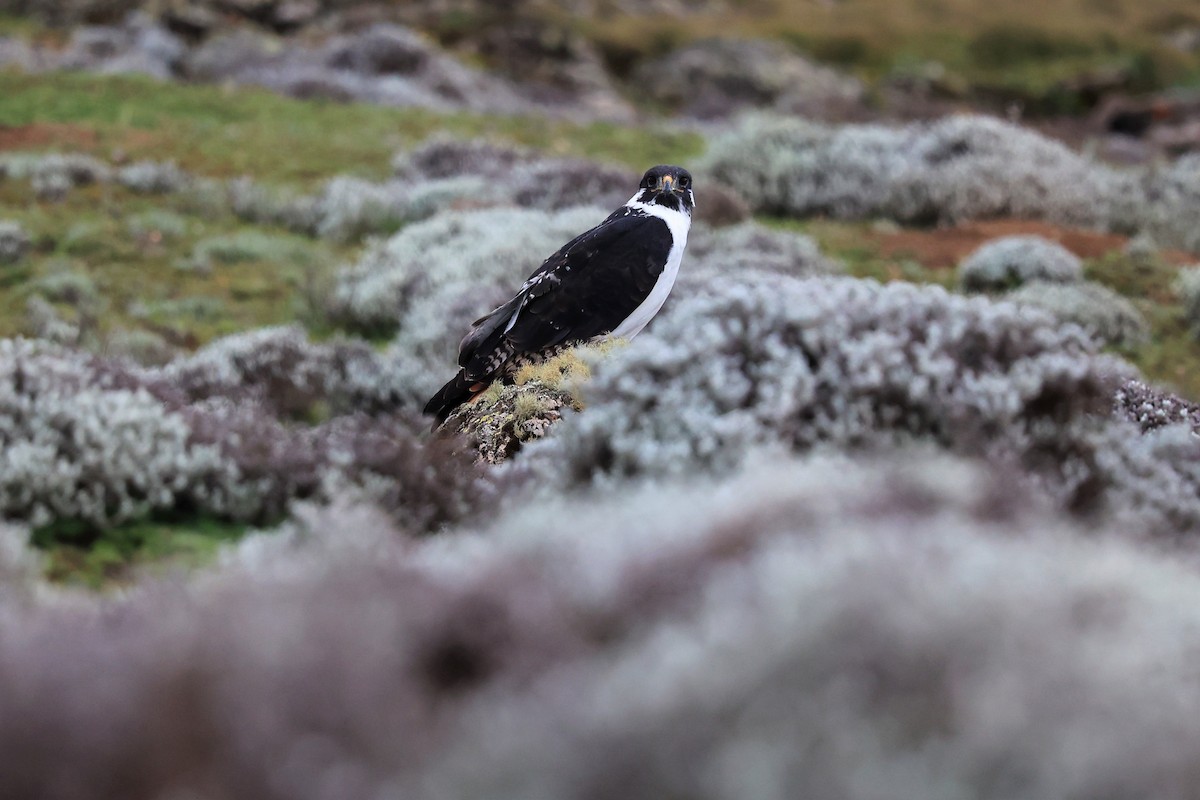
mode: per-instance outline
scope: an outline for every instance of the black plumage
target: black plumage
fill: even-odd
[[[517,357],[554,352],[564,346],[584,342],[617,330],[648,298],[661,278],[677,240],[668,222],[647,204],[656,202],[690,221],[691,179],[685,170],[674,167],[657,167],[646,173],[640,193],[594,228],[572,239],[549,258],[529,277],[511,300],[474,322],[459,346],[459,373],[431,398],[424,410],[440,423],[457,407],[494,382]]]

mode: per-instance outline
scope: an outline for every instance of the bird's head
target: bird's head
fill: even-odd
[[[664,206],[690,215],[695,205],[695,200],[692,188],[692,176],[687,170],[677,166],[659,165],[648,170],[642,178],[636,200],[643,203]]]

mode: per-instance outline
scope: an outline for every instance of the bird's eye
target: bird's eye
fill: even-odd
[[[679,182],[680,188],[686,189],[690,187],[691,183],[691,178],[687,176],[681,176]]]

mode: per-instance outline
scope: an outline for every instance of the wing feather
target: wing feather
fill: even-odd
[[[542,263],[512,299],[475,322],[460,344],[459,363],[469,376],[485,379],[495,367],[497,352],[522,353],[537,352],[568,341],[585,340],[613,330],[648,297],[663,269],[673,241],[667,223],[655,217],[626,214],[623,210],[614,213],[600,225],[574,238]]]

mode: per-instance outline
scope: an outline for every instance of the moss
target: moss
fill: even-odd
[[[618,339],[573,348],[539,363],[523,365],[514,375],[512,383],[495,382],[474,400],[455,411],[442,430],[465,434],[473,440],[481,461],[493,464],[509,460],[528,442],[543,437],[567,409],[578,411],[583,410],[580,388],[592,377],[589,362],[609,355],[613,350],[624,346],[628,340]]]
[[[514,383],[520,386],[534,381],[555,388],[559,388],[568,383],[575,381],[586,381],[591,375],[590,367],[581,359],[579,352],[575,348],[545,361],[523,365],[514,376]]]

